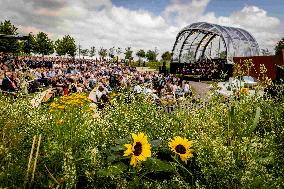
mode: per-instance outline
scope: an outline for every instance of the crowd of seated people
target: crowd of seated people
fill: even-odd
[[[184,68],[178,70],[178,72],[182,74],[187,76],[198,77],[198,78],[206,80],[217,79],[220,77],[221,72],[224,68],[224,60],[220,59],[216,59],[212,60],[202,60],[192,63],[185,64]]]
[[[53,57],[44,57],[46,58],[32,56],[20,57],[3,60],[3,56],[0,56],[0,83],[2,91],[7,91],[16,93],[23,90],[29,93],[37,92],[38,88],[51,87],[56,91],[56,95],[67,95],[76,92],[81,92],[96,91],[96,97],[92,99],[95,103],[99,102],[101,98],[108,99],[109,94],[115,89],[124,92],[131,92],[137,95],[143,94],[155,100],[164,99],[175,99],[190,95],[191,91],[189,84],[171,74],[166,75],[153,72],[138,72],[135,67],[130,67],[123,63],[114,63],[107,60],[95,59],[80,59]]]

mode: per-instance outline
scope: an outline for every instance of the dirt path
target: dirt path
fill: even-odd
[[[193,87],[192,88],[195,90],[196,94],[196,98],[199,95],[201,99],[205,99],[210,89],[210,85],[205,83],[190,81],[189,80],[189,85]]]

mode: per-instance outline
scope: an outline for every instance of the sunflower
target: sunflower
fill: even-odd
[[[132,133],[133,144],[125,144],[123,145],[127,148],[124,152],[124,156],[131,156],[130,165],[132,165],[135,167],[139,161],[147,161],[145,160],[149,157],[151,157],[151,146],[148,141],[147,138],[147,136],[142,133],[138,133],[138,135]]]
[[[187,160],[191,157],[193,157],[193,153],[192,155],[193,150],[189,148],[193,147],[192,146],[192,141],[189,141],[185,138],[183,138],[179,136],[175,137],[169,141],[168,145],[175,154],[179,155],[182,161],[187,162]]]

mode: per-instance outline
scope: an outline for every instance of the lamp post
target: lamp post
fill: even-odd
[[[81,47],[80,42],[78,48],[79,54],[79,58],[80,60]]]

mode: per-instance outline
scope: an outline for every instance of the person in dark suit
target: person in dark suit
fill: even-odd
[[[2,82],[2,90],[8,92],[17,92],[18,90],[17,84],[13,74],[11,72],[7,72],[6,71],[5,76]]]

